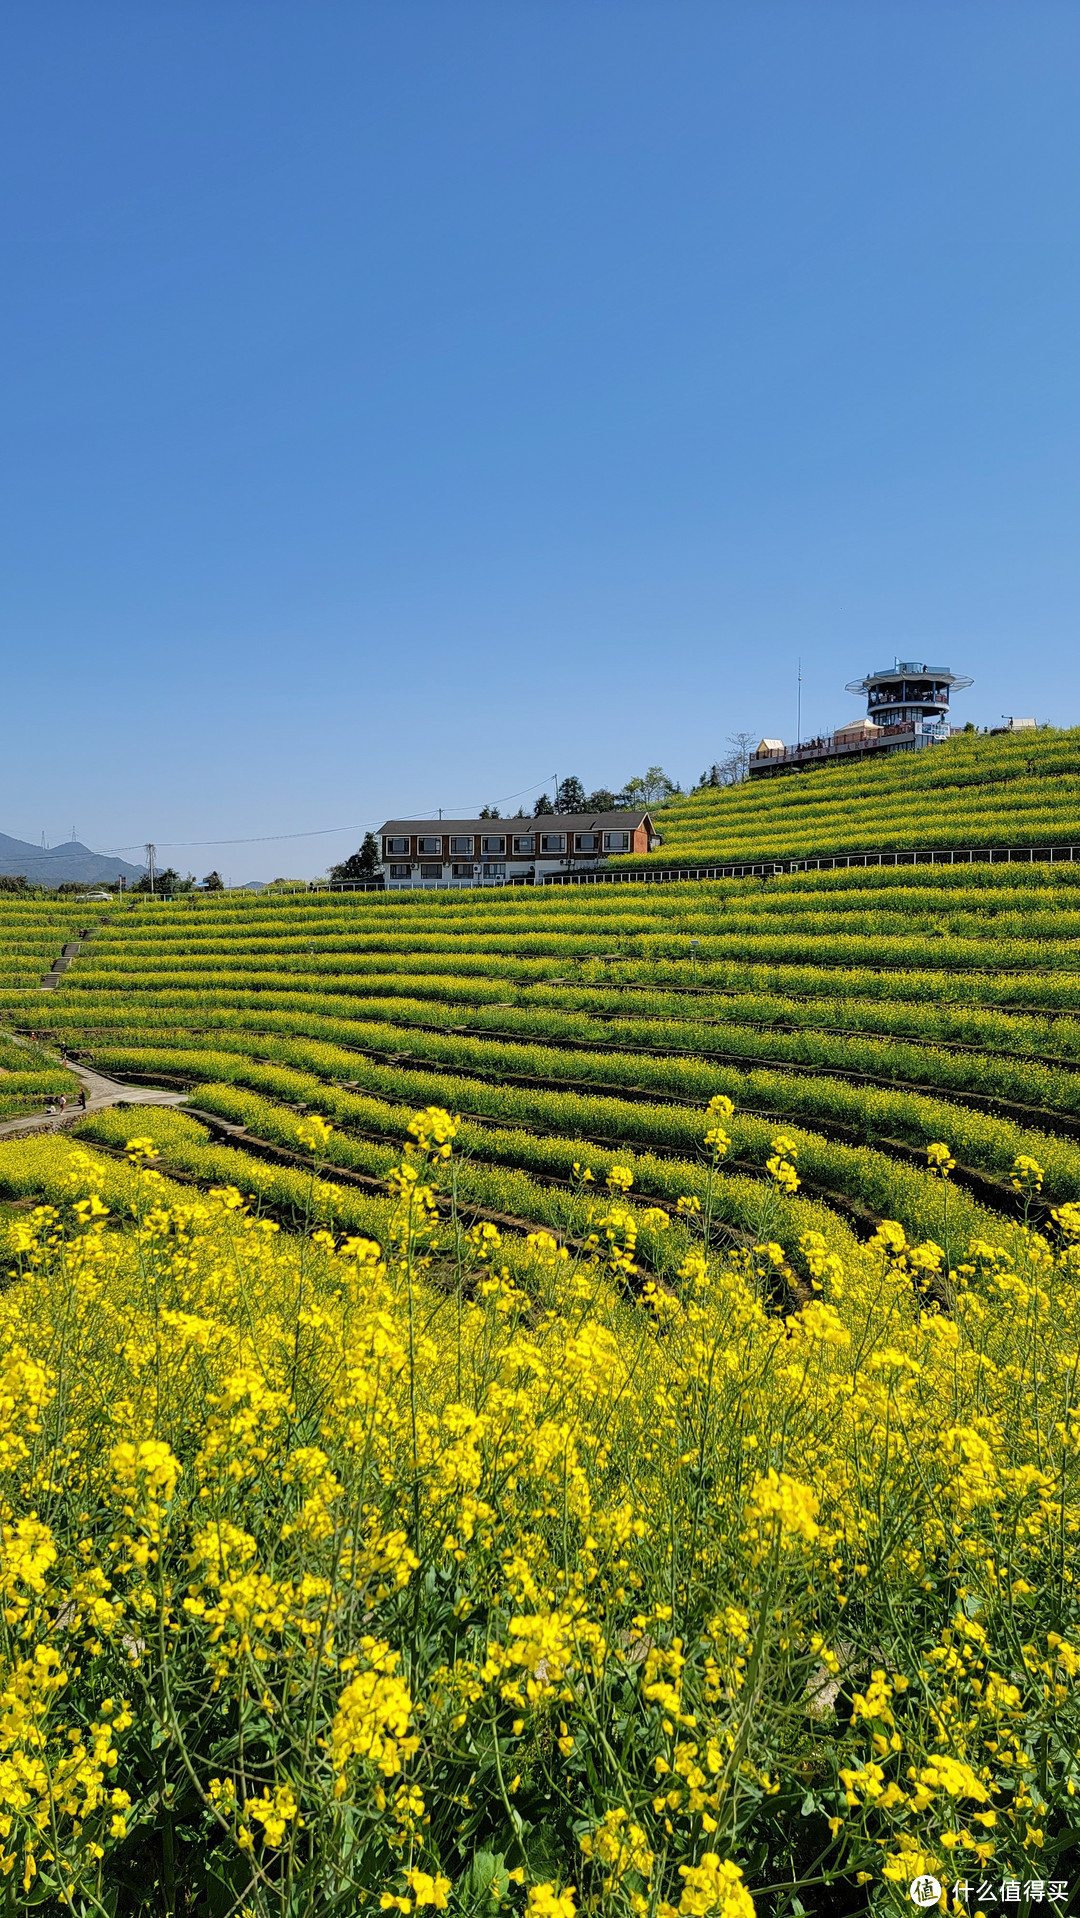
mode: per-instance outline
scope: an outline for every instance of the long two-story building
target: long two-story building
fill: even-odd
[[[380,828],[381,872],[387,889],[453,887],[543,882],[547,875],[595,869],[613,855],[652,851],[659,843],[647,811],[619,811],[599,814],[548,814],[531,818],[444,820],[389,820]]]

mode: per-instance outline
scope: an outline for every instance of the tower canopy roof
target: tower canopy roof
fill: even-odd
[[[891,667],[871,672],[863,678],[846,683],[846,690],[854,694],[867,693],[873,687],[914,678],[926,678],[946,686],[952,691],[964,690],[974,683],[972,677],[954,674],[949,667],[928,665],[922,662],[897,660]]]

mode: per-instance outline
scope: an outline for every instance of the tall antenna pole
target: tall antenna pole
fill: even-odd
[[[801,747],[801,703],[802,689],[801,654],[798,658],[797,671],[797,745]]]
[[[151,843],[147,843],[145,847],[147,858],[150,886],[150,895],[154,896],[155,866],[155,846]]]

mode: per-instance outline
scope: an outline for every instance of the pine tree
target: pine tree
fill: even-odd
[[[555,803],[556,811],[563,814],[580,814],[586,810],[586,795],[581,780],[575,776],[569,776],[560,782],[557,790]]]

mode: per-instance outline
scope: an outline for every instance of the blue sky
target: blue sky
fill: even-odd
[[[533,796],[557,771],[612,786],[654,761],[689,783],[736,729],[794,736],[796,658],[803,656],[805,732],[860,711],[843,682],[901,653],[975,674],[953,717],[995,724],[1003,712],[1077,723],[1080,10],[1069,4],[878,0],[541,0],[97,1],[3,5],[0,598],[6,699],[0,831],[114,848],[152,839],[174,864],[242,879],[318,872],[383,815]],[[193,844],[340,827],[342,834],[209,847]]]

